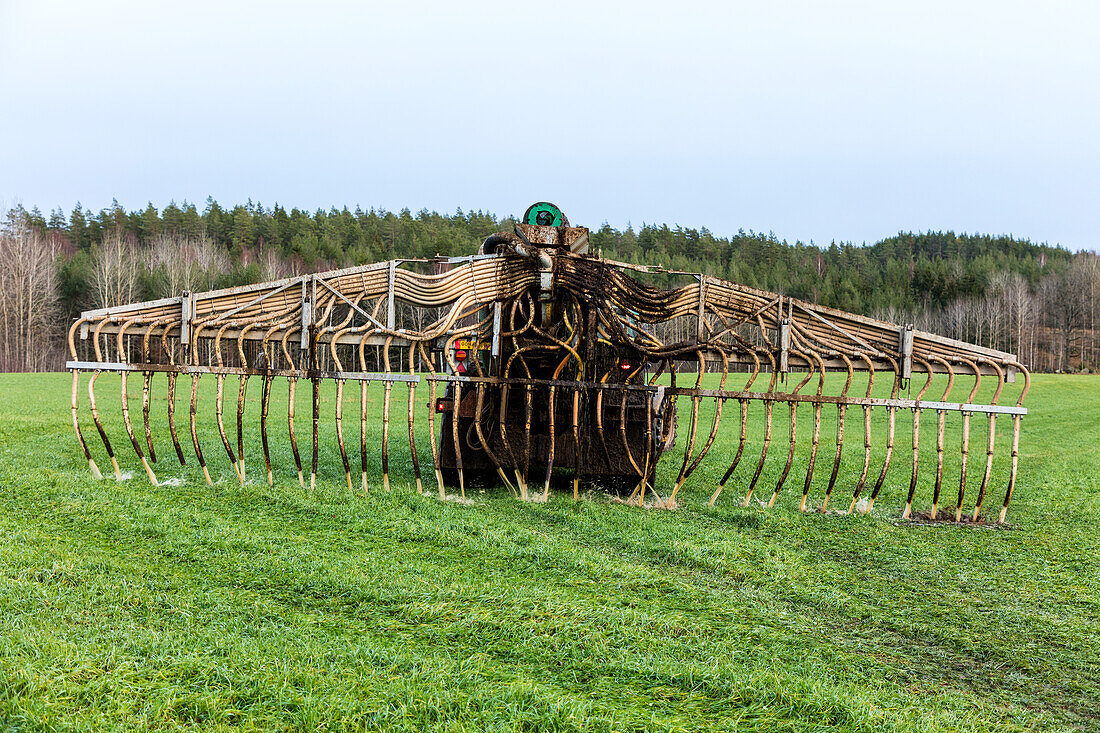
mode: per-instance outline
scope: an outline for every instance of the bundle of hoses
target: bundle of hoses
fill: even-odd
[[[937,413],[935,477],[927,520],[963,520],[972,414],[987,415],[986,460],[969,519],[978,522],[991,481],[998,415],[1012,417],[1011,462],[999,520],[1003,521],[1017,478],[1019,431],[1030,376],[1012,355],[915,331],[899,342],[899,326],[704,276],[671,291],[650,286],[625,273],[631,266],[560,251],[524,256],[504,246],[496,256],[475,257],[442,274],[423,274],[389,263],[88,312],[70,330],[73,426],[92,473],[101,476],[79,423],[79,373],[92,371],[87,387],[91,416],[117,478],[122,473],[96,403],[95,382],[103,370],[120,372],[122,416],[127,437],[151,482],[157,460],[150,424],[150,381],[158,371],[168,374],[168,428],[179,463],[186,462],[175,419],[176,382],[180,373],[191,377],[189,437],[206,482],[212,482],[196,428],[198,382],[205,373],[217,379],[216,413],[219,436],[236,479],[246,482],[243,430],[247,380],[261,378],[261,440],[268,483],[274,482],[267,427],[273,379],[288,380],[288,432],[300,484],[305,484],[294,419],[296,381],[309,378],[312,386],[312,456],[309,485],[314,487],[318,468],[319,384],[326,378],[336,382],[336,431],[348,489],[352,488],[351,467],[343,431],[343,392],[347,380],[360,382],[361,488],[368,489],[368,383],[384,384],[381,452],[383,485],[389,489],[389,426],[393,383],[407,384],[409,446],[416,486],[422,489],[415,425],[415,390],[425,370],[430,392],[427,415],[433,466],[441,497],[445,492],[440,446],[452,442],[460,492],[464,492],[463,453],[473,445],[489,458],[502,482],[526,499],[531,469],[539,472],[546,498],[555,462],[558,411],[568,420],[575,497],[590,455],[621,453],[638,481],[627,501],[669,506],[718,441],[726,402],[737,401],[736,451],[718,460],[727,466],[708,501],[716,503],[748,453],[750,414],[763,411],[764,425],[758,458],[744,478],[744,506],[753,500],[770,452],[775,408],[788,405],[787,450],[766,506],[775,504],[794,466],[801,405],[811,411],[810,445],[798,508],[808,510],[826,405],[835,409],[836,438],[820,508],[827,511],[840,475],[848,407],[862,410],[863,456],[847,510],[871,511],[884,488],[894,453],[898,410],[912,411],[912,456],[903,518],[915,517],[922,412]],[[681,398],[689,399],[691,408],[681,465],[665,497],[655,469],[675,430],[675,404]],[[948,512],[942,506],[948,412],[961,414],[958,495]],[[496,344],[502,356],[491,367],[474,358],[471,373],[462,374],[451,350],[438,347],[457,339]],[[549,405],[548,455],[532,465],[532,412],[537,396]],[[128,406],[128,373],[141,371],[144,442],[135,433]],[[440,383],[449,385],[456,411],[449,435],[437,435],[435,408]],[[228,438],[223,413],[225,377],[238,376],[236,445]],[[872,411],[886,408],[886,446],[880,469],[872,472]],[[645,396],[644,440],[638,443],[627,435],[630,397]],[[1024,375],[1015,407],[998,405],[1006,374]],[[461,435],[457,411],[464,388],[475,393],[469,435]],[[695,337],[669,342],[667,324],[695,319]],[[607,355],[641,355],[628,374],[614,373]],[[974,378],[965,402],[950,403],[957,375]],[[997,380],[990,404],[974,404],[984,375]],[[889,397],[872,397],[876,372],[890,371]],[[936,402],[924,400],[936,373],[945,375],[946,387]],[[711,424],[699,441],[702,402],[713,401]],[[869,374],[864,395],[850,395],[855,371]],[[828,394],[827,370],[845,374],[838,393]],[[914,398],[898,397],[911,374],[920,386]],[[741,390],[726,384],[737,369],[749,374]],[[676,385],[684,370],[694,370],[693,386]],[[717,372],[717,388],[703,387],[707,370]],[[533,360],[553,365],[550,376],[538,374]],[[522,407],[507,397],[512,389],[523,389]],[[798,378],[794,387],[782,392],[788,373]]]

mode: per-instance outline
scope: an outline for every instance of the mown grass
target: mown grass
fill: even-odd
[[[277,484],[263,483],[258,437],[258,381],[249,384],[248,485],[233,479],[214,427],[212,380],[205,380],[200,435],[217,484],[205,486],[191,456],[180,470],[167,439],[163,383],[158,384],[154,421],[159,476],[179,484],[150,487],[129,447],[118,412],[117,377],[103,376],[97,394],[129,481],[92,480],[70,430],[68,375],[0,375],[0,728],[15,730],[150,728],[474,730],[1048,730],[1100,728],[1100,517],[1100,378],[1037,376],[1021,443],[1021,474],[1007,529],[902,524],[896,520],[907,487],[909,418],[899,415],[897,463],[872,516],[801,514],[796,510],[807,446],[801,445],[788,487],[773,510],[738,505],[759,450],[760,427],[754,418],[747,459],[715,508],[705,503],[736,444],[736,408],[732,402],[713,455],[691,479],[675,512],[628,507],[593,492],[579,504],[560,492],[548,504],[520,503],[501,488],[473,494],[473,504],[445,502],[413,491],[403,419],[404,388],[396,388],[392,493],[381,492],[376,455],[370,495],[347,494],[331,421],[333,394],[325,392],[321,481],[315,494],[298,488],[285,435],[285,385],[277,383],[271,415]],[[842,481],[844,505],[862,465],[860,415],[850,414]],[[772,459],[759,486],[769,495],[786,454],[786,408],[777,409]],[[928,505],[935,418],[926,414],[920,506]],[[1001,420],[992,509],[1003,495],[1009,421]],[[985,421],[975,419],[971,487],[976,487],[984,455]],[[952,504],[957,487],[957,425],[952,425],[946,494]],[[348,443],[359,444],[354,394],[348,394]],[[109,466],[85,411],[83,426],[101,467]],[[380,393],[373,392],[371,443],[378,445]],[[829,462],[821,458],[812,499],[819,505]],[[875,472],[881,459],[884,415],[876,411]],[[831,458],[832,416],[827,410],[821,453]],[[308,396],[299,401],[300,439],[307,437]],[[658,479],[667,488],[679,466],[671,456]],[[798,430],[809,435],[809,410],[802,411]],[[680,407],[681,437],[687,430],[687,409]],[[130,406],[140,426],[140,400]]]

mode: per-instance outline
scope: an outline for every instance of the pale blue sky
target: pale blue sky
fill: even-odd
[[[249,199],[300,207],[475,208],[515,215],[536,199],[557,201],[576,224],[668,222],[730,234],[741,228],[773,232],[786,239],[871,241],[904,230],[948,229],[1013,234],[1078,249],[1100,247],[1100,3],[1086,2],[801,2],[514,3],[38,2],[0,1],[0,202],[99,209],[115,198],[128,208],[213,196],[227,206]]]

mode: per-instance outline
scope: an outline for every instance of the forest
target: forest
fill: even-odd
[[[510,228],[513,220],[482,211],[456,212],[334,208],[314,211],[249,202],[226,208],[210,197],[201,209],[192,202],[128,211],[116,202],[96,214],[77,203],[71,211],[10,208],[0,222],[0,371],[46,371],[64,369],[64,336],[69,323],[84,309],[244,284],[382,260],[471,254],[490,233]],[[1016,238],[945,231],[900,233],[871,244],[833,241],[826,246],[781,240],[775,234],[746,231],[721,237],[704,228],[648,224],[619,230],[605,223],[591,230],[592,249],[606,258],[704,273],[761,288],[1016,353],[1024,364],[1038,371],[1095,371],[1100,365],[1100,259],[1095,252],[1071,252],[1061,247]]]

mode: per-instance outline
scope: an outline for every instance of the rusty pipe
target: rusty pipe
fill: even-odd
[[[821,510],[826,511],[833,490],[837,480],[841,460],[845,427],[846,405],[843,401],[837,404],[838,414],[837,418],[836,449],[832,468]],[[837,356],[845,363],[847,374],[845,384],[840,395],[841,399],[846,398],[853,379],[854,368],[847,356],[838,352]]]
[[[913,409],[913,421],[912,444],[913,457],[910,483],[905,506],[902,515],[902,520],[910,519],[918,476],[920,429],[920,421],[922,409],[919,404],[931,384],[933,377],[932,365],[927,361],[918,357],[916,361],[923,365],[927,375],[926,381],[918,393],[916,400],[918,406]]]
[[[977,522],[979,520],[982,506],[988,486],[991,474],[995,444],[996,422],[996,413],[989,413],[988,418],[988,432],[987,451],[985,467],[971,521]],[[997,375],[997,384],[991,404],[996,405],[1002,392],[1004,381],[1004,373],[998,364],[989,360],[983,360],[994,369]]]
[[[961,522],[962,508],[966,484],[968,463],[970,424],[971,413],[963,409],[962,416],[961,462],[959,490],[955,514],[955,522]],[[975,376],[975,383],[966,401],[968,404],[973,402],[974,398],[980,387],[981,381],[981,372],[976,363],[970,360],[962,359],[971,369]]]
[[[201,374],[196,372],[191,374],[191,393],[189,419],[190,432],[195,453],[207,485],[212,485],[212,481],[203,455],[198,437],[196,421],[197,407],[197,394],[198,382]]]

